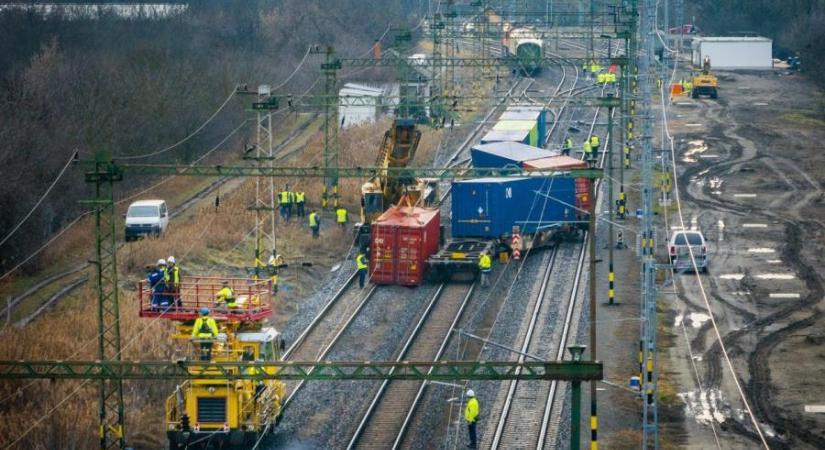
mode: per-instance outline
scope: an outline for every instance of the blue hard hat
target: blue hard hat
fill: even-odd
[[[205,307],[201,307],[199,311],[201,315],[208,315],[209,313],[209,308]]]

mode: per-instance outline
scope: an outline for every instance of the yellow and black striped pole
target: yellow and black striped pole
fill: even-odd
[[[653,360],[653,350],[650,350],[648,357],[647,364],[647,374],[646,372],[647,380],[647,384],[646,399],[648,404],[651,405],[653,404],[653,394],[654,390],[653,375],[653,369],[654,365]]]
[[[614,287],[615,277],[613,262],[611,261],[609,265],[608,281],[609,285],[608,294],[608,304],[613,306],[615,299],[615,291]]]
[[[598,450],[598,418],[596,408],[596,403],[595,399],[591,401],[591,447],[590,445],[591,450]]]
[[[644,368],[644,340],[640,338],[639,344],[638,365],[639,381],[643,380],[644,374],[643,370]],[[644,327],[644,324],[641,325]]]

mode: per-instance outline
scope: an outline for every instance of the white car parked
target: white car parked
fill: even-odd
[[[691,258],[691,251],[695,260],[697,269],[704,273],[708,271],[708,258],[706,241],[701,231],[675,231],[671,237],[669,244],[669,254],[671,263],[676,271],[694,270],[694,267]]]
[[[159,236],[167,230],[169,221],[169,213],[165,200],[140,200],[132,203],[129,207],[126,215],[125,226],[125,240],[130,241],[142,236],[149,235]]]

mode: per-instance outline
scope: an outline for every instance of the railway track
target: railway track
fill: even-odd
[[[552,260],[545,273],[540,290],[534,302],[531,318],[519,344],[519,361],[529,357],[562,360],[573,328],[576,305],[583,302],[579,297],[585,292],[581,287],[586,251],[592,237],[590,232],[586,232],[583,240],[574,244],[561,244],[553,255]],[[524,448],[542,449],[555,447],[557,433],[562,421],[560,412],[562,401],[557,394],[560,390],[558,382],[544,383],[511,381],[507,386],[507,390],[499,410],[494,432],[483,437],[480,447],[495,449]],[[567,92],[568,96],[577,95],[593,87],[577,88],[578,68],[576,68],[577,80]],[[593,133],[601,110],[597,108],[590,124],[587,136]],[[556,129],[561,120],[566,101],[557,115],[551,131]],[[600,179],[593,188],[598,203],[602,196],[598,195],[601,185]],[[604,166],[607,154],[601,151],[599,166]],[[546,297],[564,299],[558,303],[544,302]],[[601,87],[602,96],[607,87]]]
[[[377,286],[373,285],[369,287],[365,294],[356,285],[355,280],[358,273],[354,273],[319,312],[302,334],[295,340],[282,356],[282,360],[319,361],[325,359],[333,347],[339,340],[345,331],[355,319],[375,293]],[[287,396],[282,406],[285,410],[304,385],[304,381],[298,382],[287,382]]]
[[[401,446],[405,435],[410,428],[415,411],[423,398],[427,383],[417,382],[392,382],[386,381],[378,388],[349,442],[347,449],[364,448],[397,448]],[[427,308],[396,359],[400,361],[406,359],[440,360],[452,337],[451,332],[459,321],[474,291],[475,285],[467,286],[452,284],[442,284],[431,299]],[[497,111],[503,109],[507,105],[497,105],[485,117],[448,160],[450,164],[467,162],[468,159],[457,160],[484,131],[484,126]],[[520,79],[508,92],[520,89],[523,96],[534,83],[534,79]],[[564,86],[566,74],[563,70],[561,79],[555,89],[554,95],[558,94]],[[449,188],[442,193],[441,201],[444,201],[449,192]]]
[[[422,397],[427,383],[414,381],[384,381],[374,396],[348,445],[347,449],[394,449],[399,446],[408,427],[413,411]],[[429,302],[427,308],[396,359],[398,361],[409,360],[436,361],[441,359],[451,336],[451,332],[462,316],[475,289],[475,284],[468,285],[456,284],[441,284]]]
[[[5,304],[0,312],[0,317],[6,317],[8,323],[15,308],[23,302],[53,287],[55,283],[60,282],[66,277],[86,270],[91,265],[87,262],[73,269],[59,273],[39,282],[19,295],[14,297]],[[91,279],[89,275],[76,278],[68,283],[61,284],[56,292],[48,296],[45,300],[35,307],[34,312],[29,314],[17,321],[18,326],[24,326],[34,320],[37,316],[87,282]],[[171,219],[177,218],[191,209],[228,182],[231,178],[219,178],[185,200],[169,214]],[[304,133],[316,120],[318,115],[313,115],[294,130],[276,147],[275,152],[288,146]],[[300,146],[294,150],[277,155],[276,160],[281,161],[292,156],[304,148]],[[119,243],[118,249],[122,248],[126,243]]]

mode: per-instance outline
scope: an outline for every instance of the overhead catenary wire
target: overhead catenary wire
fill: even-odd
[[[0,242],[0,247],[11,238],[14,234],[31,216],[38,208],[53,189],[75,159],[78,152],[74,151],[66,163],[53,181],[31,209],[18,223]]]
[[[750,405],[728,353],[727,348],[717,325],[714,313],[711,307],[707,293],[691,246],[688,246],[688,251],[698,287],[704,303],[707,315],[709,316],[715,339],[718,343],[724,360],[729,373],[752,424],[761,442],[765,449],[771,449]],[[667,117],[667,109],[665,101],[664,84],[660,89],[663,117],[663,125],[670,149],[671,157],[671,171],[673,178],[674,196],[677,208],[677,215],[680,225],[684,229],[685,225],[676,169],[676,156],[674,139],[670,132]],[[671,83],[675,76],[676,71],[674,67]]]
[[[121,156],[115,157],[120,160],[131,160],[147,158],[161,154],[172,150],[183,144],[199,133],[210,123],[214,120],[236,94],[238,85],[235,85],[230,93],[220,106],[213,113],[210,117],[191,133],[186,136],[175,143],[169,146],[159,150],[139,155]]]

